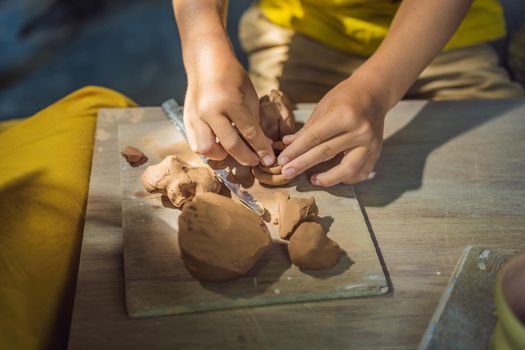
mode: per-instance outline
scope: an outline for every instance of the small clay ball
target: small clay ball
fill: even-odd
[[[179,244],[181,252],[181,257],[188,271],[196,278],[203,281],[223,281],[235,278],[244,274],[252,268],[260,257],[272,244],[271,237],[266,226],[260,217],[245,206],[236,202],[229,198],[212,193],[205,193],[197,196],[192,202],[185,205],[179,218]]]
[[[316,222],[303,222],[298,227],[290,239],[288,246],[288,250],[290,258],[293,264],[302,269],[306,269],[319,270],[332,268],[338,263],[341,251],[338,244],[328,237],[326,233],[320,224]]]
[[[221,184],[216,178],[212,171],[207,167],[193,167],[181,159],[175,156],[167,156],[161,163],[148,167],[142,176],[142,182],[145,189],[151,193],[160,193],[168,198],[171,203],[177,208],[181,208],[186,203],[191,200],[198,194],[209,192],[219,192],[221,188]]]

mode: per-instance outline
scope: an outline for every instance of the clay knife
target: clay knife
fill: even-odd
[[[244,188],[240,184],[230,181],[231,175],[231,171],[230,167],[225,169],[217,169],[219,170],[212,169],[219,180],[247,206],[259,215],[262,216],[264,213],[264,207]],[[183,135],[186,140],[187,137],[183,120],[183,107],[177,103],[173,98],[164,102],[161,106],[168,119],[174,124]],[[208,157],[200,156],[204,163],[208,164]]]

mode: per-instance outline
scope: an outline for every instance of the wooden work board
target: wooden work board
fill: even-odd
[[[73,350],[112,349],[178,349],[193,350],[208,349],[301,350],[348,349],[416,349],[460,256],[466,245],[480,246],[498,254],[513,255],[525,250],[525,118],[525,99],[500,100],[428,101],[402,101],[391,110],[385,119],[385,140],[380,159],[375,168],[376,178],[354,187],[386,264],[391,285],[389,293],[376,297],[354,298],[244,308],[161,317],[130,318],[126,310],[123,256],[123,243],[118,126],[124,124],[139,124],[166,120],[160,107],[113,109],[101,109],[98,118],[81,252],[68,347]],[[300,118],[312,112],[314,105],[298,105]]]
[[[255,181],[248,189],[272,215],[265,220],[274,241],[272,247],[245,276],[232,281],[207,283],[197,281],[186,270],[179,256],[178,237],[178,217],[181,211],[163,205],[159,194],[148,194],[142,187],[141,176],[147,166],[158,163],[168,154],[175,154],[193,165],[204,165],[199,157],[193,154],[177,129],[167,121],[124,125],[119,126],[119,150],[131,145],[140,149],[150,158],[144,166],[133,168],[121,157],[122,209],[124,240],[124,262],[126,302],[128,313],[131,317],[147,317],[261,305],[335,299],[386,294],[389,288],[377,251],[352,186],[341,185],[325,190],[313,187],[305,176],[300,176],[290,184],[276,188],[265,187]],[[286,191],[293,197],[313,196],[316,200],[322,224],[329,230],[329,236],[339,243],[344,252],[338,264],[332,269],[321,271],[303,271],[291,264],[287,254],[286,243],[278,238],[278,226],[272,223],[277,214],[277,207],[274,197],[274,191]]]

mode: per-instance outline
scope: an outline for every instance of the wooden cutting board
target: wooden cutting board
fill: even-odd
[[[188,273],[180,259],[177,235],[179,210],[163,206],[160,196],[146,193],[141,184],[141,176],[147,165],[156,164],[169,154],[175,154],[194,165],[202,165],[201,160],[193,153],[176,128],[167,121],[160,122],[124,125],[119,126],[119,139],[120,151],[129,145],[141,149],[149,158],[148,163],[138,168],[131,167],[121,158],[122,207],[123,221],[125,285],[127,310],[130,317],[147,317],[261,305],[333,299],[386,294],[389,289],[377,252],[352,186],[338,186],[325,190],[314,188],[305,176],[301,176],[288,185],[277,188],[262,187],[257,181],[248,189],[270,212],[267,224],[275,243],[248,274],[235,280],[221,283],[199,282]],[[278,226],[271,224],[277,213],[274,191],[286,191],[292,196],[314,196],[320,211],[319,215],[329,234],[345,252],[340,261],[333,269],[322,271],[302,271],[290,263],[285,245],[278,237]]]

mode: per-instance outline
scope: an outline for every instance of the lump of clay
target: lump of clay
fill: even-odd
[[[288,250],[290,258],[293,264],[302,269],[311,269],[318,270],[332,268],[338,263],[341,251],[338,244],[328,237],[322,226],[316,222],[302,222],[291,237],[288,246]]]
[[[181,257],[188,271],[199,280],[208,281],[222,281],[231,279],[241,276],[251,269],[265,250],[271,246],[271,238],[268,230],[259,216],[245,206],[235,202],[231,199],[212,193],[206,193],[197,196],[195,200],[185,206],[179,218],[179,244],[181,252]]]
[[[289,239],[300,224],[309,216],[314,216],[318,214],[318,209],[313,197],[303,198],[292,198],[287,194],[280,192],[275,192],[275,197],[278,204],[279,213],[279,217],[278,221],[280,225],[279,232],[280,237],[284,239]]]
[[[127,146],[121,153],[125,158],[128,163],[133,167],[137,167],[142,165],[146,163],[148,159],[143,152],[136,148],[135,147]]]
[[[266,136],[275,141],[280,140],[286,135],[294,133],[295,121],[291,103],[285,95],[281,91],[275,90],[271,90],[270,94],[260,98],[260,120],[261,126]]]
[[[142,176],[142,182],[145,189],[151,193],[160,193],[167,197],[172,204],[177,208],[181,208],[185,203],[192,200],[196,195],[207,192],[214,192],[216,193],[220,191],[221,185],[209,167],[193,167],[181,159],[173,155],[165,158],[161,163],[148,167]]]

